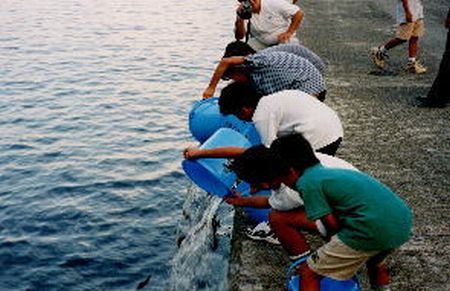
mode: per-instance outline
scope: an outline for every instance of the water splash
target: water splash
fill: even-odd
[[[179,249],[172,261],[172,266],[170,284],[170,290],[227,290],[227,285],[228,261],[231,230],[233,212],[231,208],[221,204],[222,200],[218,197],[202,193],[191,187],[188,191],[188,195],[183,210],[186,220],[191,220],[190,224],[180,227],[179,242]]]

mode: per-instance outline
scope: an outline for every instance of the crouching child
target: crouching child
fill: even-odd
[[[250,183],[252,187],[277,189],[282,183],[299,192],[304,202],[304,210],[309,221],[319,221],[323,226],[328,242],[312,253],[306,262],[300,265],[298,270],[302,278],[300,291],[319,290],[321,276],[325,276],[340,280],[351,279],[366,263],[372,287],[378,290],[388,290],[390,279],[385,259],[395,249],[399,247],[410,238],[412,226],[412,213],[409,207],[390,189],[379,181],[368,175],[358,171],[323,167],[307,142],[305,148],[289,153],[278,147],[276,140],[269,150],[248,150],[233,161],[231,167],[240,178]]]

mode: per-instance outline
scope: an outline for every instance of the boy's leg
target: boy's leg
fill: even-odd
[[[385,50],[389,50],[393,48],[406,42],[407,40],[396,37],[391,39],[382,46],[380,48],[382,51],[384,47]]]
[[[391,253],[391,250],[388,251],[385,251],[378,254],[368,260],[366,264],[368,272],[370,282],[372,289],[377,290],[389,290],[390,278],[389,272],[386,261],[386,257]]]
[[[309,257],[307,261],[308,268],[316,274],[316,275],[329,277],[338,280],[347,280],[352,278],[364,265],[367,261],[379,252],[373,251],[365,251],[353,249],[340,240],[337,235],[334,235],[329,242],[322,246]],[[312,277],[313,285],[315,279]]]
[[[421,74],[427,71],[426,67],[425,67],[416,60],[418,48],[418,41],[420,37],[424,35],[424,23],[421,19],[411,24],[413,28],[410,33],[409,43],[408,48],[408,55],[409,59],[405,69],[412,73]]]
[[[386,64],[385,62],[388,57],[387,51],[393,48],[406,42],[409,38],[410,32],[409,32],[412,28],[407,24],[402,24],[397,27],[396,37],[390,39],[383,45],[378,47],[374,47],[370,49],[369,54],[374,64],[380,69],[384,69]]]
[[[414,36],[409,39],[408,52],[409,59],[415,59],[417,55],[417,51],[418,37],[417,37]]]
[[[301,278],[299,289],[299,290],[306,291],[320,291],[320,282],[321,276],[316,273],[310,269],[307,263],[302,263],[298,268]]]
[[[298,257],[303,255],[308,252],[309,252],[310,248],[304,236],[299,229],[316,232],[317,228],[315,222],[308,220],[305,213],[304,208],[296,208],[298,209],[287,211],[280,211],[272,210],[269,214],[269,220],[271,228],[276,235],[284,249],[286,250],[289,256],[293,259],[298,259]]]

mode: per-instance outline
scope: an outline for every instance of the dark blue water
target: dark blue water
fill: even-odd
[[[201,220],[204,210],[212,203],[207,196],[192,190],[192,186],[180,168],[181,150],[191,138],[187,128],[187,115],[193,101],[198,100],[225,45],[232,37],[234,1],[116,0],[109,1],[91,0],[1,0],[0,8],[0,290],[134,290],[141,281],[151,276],[145,290],[163,290],[174,288],[173,281],[178,280],[174,260],[181,253],[176,243],[178,237]],[[192,193],[201,196],[200,202],[192,203]]]

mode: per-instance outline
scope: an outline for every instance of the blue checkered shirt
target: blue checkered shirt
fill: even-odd
[[[281,44],[269,47],[263,50],[263,52],[268,52],[281,51],[295,54],[296,55],[302,57],[306,59],[310,62],[319,70],[322,75],[324,75],[324,73],[326,66],[323,60],[316,54],[312,51],[306,47],[298,44],[291,44],[287,43],[289,44]]]
[[[271,52],[266,52],[262,51],[246,57],[244,64],[250,76],[251,81],[259,93],[263,95],[268,95],[279,91],[291,89],[300,90],[309,94],[318,94],[326,89],[325,82],[321,74],[313,64],[306,59],[290,53],[277,51]]]

